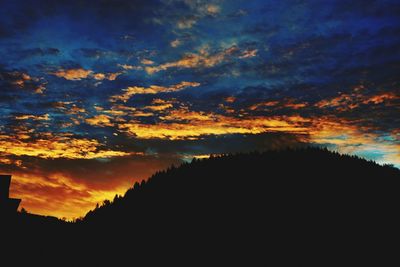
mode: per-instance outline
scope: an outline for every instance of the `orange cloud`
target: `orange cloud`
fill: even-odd
[[[67,80],[80,80],[90,77],[88,76],[94,72],[90,70],[81,69],[83,68],[79,68],[77,69],[73,69],[61,70],[51,73],[52,74],[58,77],[63,78]]]
[[[49,114],[45,114],[43,115],[20,115],[15,117],[16,120],[30,120],[28,119],[37,120],[42,120],[46,121],[50,120]]]
[[[253,110],[258,110],[265,107],[269,107],[269,108],[273,107],[276,109],[284,108],[295,109],[295,110],[303,108],[308,106],[308,103],[304,102],[297,102],[293,99],[285,99],[280,101],[274,100],[267,101],[254,104],[249,107],[250,110],[255,111]]]
[[[362,101],[364,102],[361,103],[366,104],[372,103],[375,104],[379,104],[387,101],[392,100],[400,99],[400,96],[395,94],[391,92],[387,93],[384,93],[375,95],[368,98]]]
[[[232,96],[225,98],[225,101],[228,103],[232,103],[236,101],[236,97]]]
[[[13,165],[18,166],[18,167],[22,165],[22,161],[20,160],[15,160],[7,158],[0,158],[0,164]]]
[[[96,126],[112,126],[114,125],[111,121],[109,116],[101,114],[85,120],[88,124]]]
[[[145,65],[150,65],[154,64],[154,61],[147,59],[143,59],[142,58],[141,63]]]
[[[239,52],[239,48],[234,45],[225,49],[220,52],[212,54],[208,53],[207,49],[201,49],[198,54],[188,54],[184,56],[184,57],[177,61],[172,62],[168,62],[157,66],[149,66],[145,68],[146,72],[149,74],[153,74],[157,72],[171,68],[191,68],[204,67],[209,68],[221,63],[222,62],[232,56],[236,53]]]
[[[250,49],[243,51],[243,53],[238,57],[241,58],[248,58],[255,57],[257,54],[258,50],[256,49]]]
[[[377,160],[382,163],[392,162],[400,166],[400,144],[380,139],[378,134],[372,128],[358,124],[353,121],[331,116],[324,116],[308,118],[297,116],[249,116],[235,117],[207,112],[191,111],[186,107],[175,110],[168,110],[163,116],[159,117],[160,122],[156,124],[146,124],[136,120],[131,120],[117,125],[120,131],[137,138],[148,139],[169,139],[173,140],[190,139],[200,139],[206,135],[241,134],[256,134],[268,132],[288,132],[303,135],[305,141],[318,144],[332,144],[342,153],[356,154],[371,151],[382,152],[383,157]],[[81,176],[91,176],[84,181],[77,179],[78,175],[69,173],[64,170],[56,172],[43,171],[31,172],[29,168],[14,172],[14,182],[12,186],[12,196],[23,199],[22,206],[32,212],[70,218],[81,216],[104,199],[111,199],[116,194],[123,194],[127,188],[132,185],[132,170],[139,171],[134,176],[136,180],[147,178],[150,174],[167,166],[171,161],[137,163],[137,159],[124,162],[117,166],[106,166],[104,170],[90,166],[90,172],[84,171]],[[30,156],[46,159],[85,159],[78,164],[91,159],[107,157],[111,160],[118,158],[124,159],[129,155],[145,156],[142,152],[129,153],[120,151],[105,150],[102,144],[95,140],[74,138],[69,135],[57,137],[48,132],[37,140],[32,142],[0,135],[0,165],[8,166],[12,165],[24,167],[24,162],[9,156]],[[99,110],[116,116],[120,116],[119,110],[132,114],[139,112],[134,108],[115,104],[116,112],[103,109]],[[89,182],[98,180],[92,177],[104,176],[107,183],[95,186]],[[34,131],[21,128],[19,133],[28,136]],[[167,101],[159,99],[155,99],[152,104],[157,105],[164,105]],[[394,139],[399,136],[396,129],[392,134]],[[209,156],[200,154],[195,157],[202,158]],[[112,183],[106,179],[116,178]]]
[[[324,116],[326,117],[313,118],[312,123],[309,128],[309,135],[311,139],[311,142],[322,144],[331,144],[336,145],[336,148],[339,152],[349,154],[358,154],[370,151],[381,153],[382,158],[376,160],[379,163],[385,163],[390,162],[400,166],[400,144],[397,142],[382,140],[380,134],[375,132],[369,127],[362,127],[350,120],[336,118],[332,116]]]
[[[316,107],[321,108],[336,108],[337,111],[344,111],[353,109],[357,108],[363,104],[380,104],[382,103],[400,99],[400,96],[397,95],[391,92],[387,93],[382,93],[374,95],[367,95],[362,93],[364,87],[356,87],[350,94],[342,93],[338,96],[330,99],[326,99],[322,100],[315,104]]]
[[[283,107],[297,110],[298,109],[304,108],[308,106],[308,103],[305,102],[297,103],[293,100],[291,99],[292,100],[288,100],[285,104],[284,102]]]
[[[21,206],[32,213],[49,215],[69,219],[77,218],[84,215],[88,211],[96,206],[96,203],[101,203],[106,199],[112,200],[116,194],[123,195],[133,182],[131,178],[122,176],[120,182],[111,188],[98,189],[94,189],[87,185],[80,183],[61,173],[56,173],[52,174],[46,173],[28,173],[18,172],[13,174],[13,180],[10,195],[14,197],[22,198]]]
[[[168,109],[173,107],[174,106],[170,103],[166,103],[164,104],[156,105],[146,106],[145,109],[148,109],[154,111],[160,111]]]
[[[173,110],[169,113],[160,117],[164,122],[156,124],[144,124],[137,121],[131,121],[126,123],[122,123],[117,126],[120,130],[138,138],[147,139],[168,139],[172,140],[189,139],[197,139],[205,135],[241,134],[256,134],[271,131],[303,133],[306,129],[301,125],[308,120],[297,116],[287,117],[250,117],[244,118],[230,117],[218,114],[190,111],[186,107],[178,110]]]
[[[70,219],[82,216],[91,209],[95,207],[97,202],[101,204],[105,199],[112,200],[116,194],[123,195],[127,189],[131,187],[135,181],[140,181],[147,178],[156,171],[170,166],[170,164],[180,162],[174,157],[153,157],[138,153],[134,156],[113,158],[103,162],[92,160],[51,160],[52,164],[47,160],[41,159],[26,163],[27,168],[15,168],[10,171],[9,165],[2,165],[0,161],[0,172],[12,173],[13,177],[10,193],[11,197],[22,198],[21,207],[22,207],[33,213],[63,217]]]
[[[26,73],[14,72],[13,72],[10,74],[16,78],[12,83],[13,84],[21,88],[25,86],[25,83],[33,80],[31,76]]]
[[[80,80],[88,78],[92,78],[96,80],[107,80],[114,81],[118,76],[122,74],[122,72],[110,73],[95,73],[91,70],[86,70],[82,68],[79,68],[75,69],[59,70],[57,71],[49,74],[52,74],[58,77],[63,78],[67,80],[74,80],[72,81]]]
[[[80,159],[84,159],[105,158],[132,155],[132,153],[102,149],[102,145],[95,139],[77,138],[73,138],[66,136],[54,136],[50,133],[43,133],[42,138],[32,141],[25,141],[30,137],[28,134],[28,138],[24,138],[25,134],[21,136],[17,135],[17,138],[6,136],[0,136],[0,154],[4,155],[25,156],[29,156],[43,158],[57,158]]]
[[[152,101],[152,105],[146,106],[143,108],[146,109],[154,111],[162,111],[173,107],[173,103],[176,101],[168,101],[161,99],[155,99]]]
[[[26,73],[15,71],[7,73],[11,76],[12,80],[10,83],[15,86],[22,89],[30,89],[34,91],[34,92],[38,94],[42,94],[46,90],[45,86],[47,82],[40,81],[43,79],[41,78],[33,77]]]
[[[120,101],[127,102],[133,95],[138,94],[153,94],[171,92],[175,92],[180,91],[188,87],[196,87],[200,86],[200,83],[183,81],[181,83],[167,87],[164,86],[152,85],[149,87],[133,86],[123,90],[125,94],[119,95],[115,95],[110,98],[110,101],[113,102]]]
[[[66,114],[71,114],[86,113],[86,110],[83,108],[79,107],[74,104],[66,111]]]
[[[97,80],[105,80],[114,81],[118,76],[122,74],[122,72],[118,72],[116,73],[110,73],[106,74],[102,73],[97,73],[93,75],[93,78]]]
[[[272,107],[277,105],[281,102],[277,101],[265,101],[267,102],[263,102],[252,105],[248,108],[251,110],[256,110],[262,107]]]
[[[86,113],[86,109],[78,106],[78,105],[73,102],[69,101],[60,101],[52,103],[52,107],[59,110],[63,113],[66,114],[75,115],[81,113]]]

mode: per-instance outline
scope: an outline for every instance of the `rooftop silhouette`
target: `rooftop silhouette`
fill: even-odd
[[[19,206],[21,199],[9,198],[9,190],[11,182],[11,175],[0,175],[0,214],[3,216],[8,216],[15,215]]]

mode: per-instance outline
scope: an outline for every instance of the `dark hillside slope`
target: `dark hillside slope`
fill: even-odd
[[[310,261],[319,266],[331,265],[335,262],[334,266],[358,266],[361,262],[371,264],[371,256],[381,249],[388,255],[379,258],[375,265],[380,266],[384,260],[394,263],[390,256],[397,255],[398,231],[399,221],[397,217],[400,201],[400,170],[389,166],[382,166],[359,158],[339,154],[320,149],[309,149],[277,151],[221,156],[203,160],[198,160],[159,172],[126,192],[125,196],[117,198],[112,202],[107,202],[75,223],[53,223],[37,220],[34,225],[12,224],[10,233],[12,237],[10,248],[17,247],[41,261],[50,257],[59,263],[72,259],[71,266],[87,261],[89,267],[99,263],[103,265],[106,258],[114,266],[125,264],[143,266],[264,266],[269,262],[273,266],[310,266]],[[32,258],[24,257],[31,262]]]
[[[227,240],[242,238],[252,242],[266,234],[270,237],[286,238],[295,235],[306,235],[311,238],[326,238],[347,233],[356,234],[368,230],[373,226],[393,223],[400,201],[400,170],[389,166],[382,166],[356,157],[337,154],[323,149],[309,148],[308,149],[276,151],[257,153],[229,155],[202,160],[198,160],[157,173],[147,180],[127,191],[124,197],[115,199],[112,203],[107,203],[95,210],[88,213],[80,224],[89,228],[113,227],[114,231],[120,231],[125,235],[134,234],[136,238],[152,235],[157,236],[173,232],[174,238],[181,237],[195,242],[196,238],[219,241],[229,244]]]

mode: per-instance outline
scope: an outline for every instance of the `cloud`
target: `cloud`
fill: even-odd
[[[234,57],[241,58],[247,58],[251,57],[256,56],[256,50],[250,52],[247,50],[241,53],[240,50],[236,45],[234,45],[215,53],[209,53],[207,47],[202,49],[201,49],[199,53],[195,53],[187,54],[182,58],[176,61],[169,62],[156,66],[149,66],[144,68],[148,74],[152,74],[172,68],[210,68],[215,66],[221,63]]]
[[[3,155],[28,156],[43,158],[58,158],[81,159],[108,158],[113,157],[130,155],[131,153],[113,150],[105,148],[95,139],[79,138],[74,138],[67,136],[55,136],[50,133],[42,133],[40,138],[32,141],[29,135],[24,134],[16,138],[5,135],[0,135],[0,154]]]
[[[172,41],[171,40],[170,45],[171,47],[175,48],[181,45],[181,40],[177,39],[176,39]]]
[[[2,61],[0,68],[0,171],[13,173],[16,177],[13,192],[23,197],[23,204],[29,211],[67,217],[81,215],[103,198],[112,198],[115,193],[123,193],[133,180],[145,178],[153,172],[196,155],[254,150],[281,147],[287,144],[310,142],[343,152],[356,154],[385,163],[400,165],[399,146],[399,89],[400,57],[398,52],[400,31],[398,26],[396,0],[368,1],[368,8],[360,8],[361,0],[349,2],[331,1],[292,1],[275,1],[272,6],[265,1],[179,0],[103,0],[93,5],[93,0],[40,0],[32,1],[14,0],[4,2],[0,26]]]
[[[240,118],[221,115],[209,112],[203,112],[191,111],[186,108],[172,110],[167,114],[159,117],[163,121],[156,124],[145,124],[138,121],[132,121],[125,123],[121,123],[117,126],[120,130],[140,139],[149,139],[156,138],[173,140],[186,139],[198,139],[203,136],[210,135],[243,134],[255,134],[267,132],[280,131],[299,133],[303,133],[305,129],[302,123],[308,120],[297,116],[288,117],[284,116],[280,117],[254,117]]]
[[[267,101],[251,105],[249,108],[249,109],[255,111],[253,110],[257,110],[261,108],[270,107],[275,107],[281,102],[274,100],[272,101]]]
[[[193,25],[195,25],[197,21],[195,18],[191,17],[187,18],[184,18],[180,19],[177,23],[177,27],[180,29],[188,29],[193,27]]]
[[[23,89],[32,91],[37,94],[42,94],[46,90],[46,86],[47,82],[42,78],[38,77],[34,77],[23,71],[10,71],[2,70],[0,67],[0,82],[3,81],[8,85],[10,85],[14,88]]]
[[[60,78],[63,78],[67,80],[75,81],[90,78],[92,78],[96,80],[107,80],[114,81],[118,76],[122,74],[122,72],[110,73],[95,73],[91,70],[86,70],[81,68],[78,68],[74,69],[68,69],[66,70],[62,69],[55,72],[49,73],[56,76]]]
[[[353,121],[345,118],[337,118],[333,116],[321,116],[323,117],[314,118],[312,122],[312,126],[309,131],[310,141],[319,144],[333,146],[334,149],[343,153],[364,156],[368,155],[365,152],[381,154],[381,158],[375,160],[380,163],[392,162],[399,167],[400,165],[400,145],[395,139],[395,134],[382,137],[381,133],[373,131],[370,127],[365,125],[361,127]]]
[[[218,15],[216,14],[220,13],[220,7],[218,5],[212,4],[210,4],[206,6],[206,12],[211,15]]]
[[[127,189],[133,186],[134,182],[147,178],[156,171],[180,162],[180,159],[172,155],[148,156],[139,154],[134,156],[114,157],[104,161],[93,159],[64,159],[60,158],[52,159],[35,158],[23,156],[17,159],[23,163],[19,166],[0,163],[0,171],[14,174],[10,192],[11,197],[22,198],[21,206],[33,213],[50,215],[60,217],[65,217],[69,219],[80,217],[106,199],[112,200],[116,194],[123,195]]]
[[[111,123],[110,117],[106,115],[98,115],[93,117],[85,120],[88,124],[96,126],[112,126],[115,124]]]
[[[23,115],[19,115],[14,118],[17,120],[31,120],[29,119],[36,120],[42,120],[46,121],[50,120],[49,115],[50,114],[38,115],[34,115],[27,114]]]
[[[149,87],[134,86],[124,89],[124,94],[120,95],[115,95],[110,98],[110,101],[113,102],[120,101],[127,102],[133,95],[138,94],[155,94],[162,93],[177,92],[185,89],[188,87],[196,87],[200,86],[200,83],[183,81],[181,83],[167,87],[164,86],[152,85]]]
[[[102,73],[95,73],[93,76],[94,79],[99,80],[105,80],[114,81],[118,76],[122,74],[122,72],[118,72],[116,73],[110,73],[106,74]]]
[[[141,63],[145,65],[150,65],[154,64],[154,61],[147,59],[143,59],[142,58]]]
[[[52,74],[58,77],[63,78],[67,80],[80,80],[90,77],[88,76],[94,72],[90,70],[84,70],[86,69],[78,68],[80,69],[75,69],[59,70],[49,74]]]
[[[228,96],[230,97],[225,98],[225,101],[228,103],[233,103],[237,100],[236,97],[232,96]]]
[[[125,70],[142,70],[143,68],[144,67],[138,66],[134,66],[126,64],[118,64],[118,66],[119,66]]]
[[[289,98],[285,98],[281,100],[271,100],[260,102],[261,103],[252,104],[248,109],[252,111],[259,111],[272,110],[289,109],[296,110],[304,108],[309,106],[310,105],[306,102],[301,102],[294,100],[296,99]]]
[[[257,56],[257,54],[258,50],[256,49],[248,49],[244,51],[243,51],[241,55],[240,54],[239,58],[249,58]]]
[[[162,111],[173,107],[173,101],[166,101],[162,99],[155,99],[152,101],[152,105],[146,106],[145,105],[144,109],[148,109],[154,111]]]
[[[375,105],[382,104],[391,105],[391,102],[395,101],[400,99],[400,97],[392,92],[383,92],[375,94],[368,94],[363,86],[358,86],[353,89],[351,93],[341,93],[337,96],[332,98],[324,99],[316,103],[315,106],[319,108],[333,108],[340,112],[351,110],[358,108],[362,105]]]

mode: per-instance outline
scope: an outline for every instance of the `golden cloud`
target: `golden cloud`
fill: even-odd
[[[14,73],[10,73],[17,79],[11,83],[19,87],[24,87],[25,83],[32,80],[31,76],[25,73],[16,72],[12,72]]]
[[[115,73],[111,73],[105,74],[101,73],[97,73],[93,75],[93,78],[97,80],[107,80],[112,81],[116,80],[116,78],[120,75],[124,73],[120,72],[117,72]]]
[[[94,72],[90,70],[81,69],[83,68],[79,68],[77,69],[68,69],[66,70],[62,69],[52,73],[50,73],[58,77],[63,78],[67,80],[79,80],[84,79],[90,77],[88,76]]]
[[[374,132],[374,129],[366,126],[360,126],[353,121],[341,118],[341,120],[333,116],[323,116],[325,117],[313,118],[312,123],[309,128],[309,135],[312,142],[323,144],[331,144],[336,145],[336,148],[339,152],[349,154],[356,154],[368,152],[381,153],[382,157],[375,160],[379,163],[385,163],[390,162],[400,166],[400,143],[387,140],[382,140],[379,133]]]
[[[166,103],[164,104],[155,105],[147,106],[144,108],[147,109],[154,111],[160,111],[168,109],[173,107],[174,106],[170,103]]]
[[[68,69],[66,70],[62,69],[52,73],[49,73],[58,77],[63,78],[67,80],[74,80],[72,81],[80,80],[88,78],[92,78],[96,80],[107,80],[114,81],[119,75],[123,74],[122,72],[110,73],[95,73],[91,70],[86,70],[82,68],[78,68],[76,69]]]
[[[387,101],[400,99],[400,96],[395,94],[391,92],[387,93],[383,93],[371,96],[372,97],[367,98],[362,101],[363,104],[368,104],[372,103],[375,104],[379,104]]]
[[[138,138],[147,139],[168,139],[172,140],[187,139],[197,139],[205,135],[242,134],[256,134],[270,131],[303,133],[307,130],[302,124],[308,120],[297,116],[285,117],[252,117],[244,118],[230,117],[218,114],[190,111],[186,108],[174,110],[164,116],[159,117],[164,122],[156,124],[145,124],[138,121],[131,121],[119,124],[118,127],[120,130]]]
[[[37,120],[42,120],[46,121],[50,120],[49,114],[45,114],[43,115],[20,115],[15,117],[16,120],[30,120],[28,119]]]
[[[150,65],[154,64],[154,61],[147,59],[143,59],[142,58],[141,63],[145,65]]]
[[[253,110],[258,110],[259,108],[266,107],[271,107],[276,106],[281,102],[277,101],[265,101],[267,102],[263,102],[251,105],[249,108],[249,109],[255,111]]]
[[[109,116],[101,114],[85,120],[89,125],[98,126],[112,126],[114,125],[111,121]]]
[[[42,94],[46,89],[45,84],[46,86],[47,82],[40,81],[44,78],[33,77],[28,74],[23,72],[14,71],[7,73],[11,76],[12,80],[10,83],[15,86],[22,89],[28,89],[32,90],[37,94]]]
[[[381,93],[374,95],[368,95],[361,93],[364,89],[363,85],[355,88],[350,94],[342,93],[338,96],[330,99],[325,99],[320,101],[315,104],[316,107],[321,108],[334,108],[338,111],[345,111],[357,108],[363,104],[380,104],[386,102],[390,105],[390,101],[396,100],[400,99],[400,96],[397,95],[391,92],[385,93]]]
[[[13,169],[13,179],[10,192],[11,197],[22,198],[21,206],[32,213],[56,216],[61,218],[65,217],[69,219],[76,218],[82,216],[91,209],[95,207],[97,202],[101,204],[105,199],[112,200],[116,194],[123,195],[127,189],[131,187],[135,181],[140,181],[147,178],[156,171],[167,167],[174,163],[178,163],[178,158],[152,157],[137,153],[137,155],[130,157],[120,157],[111,159],[105,162],[93,160],[83,160],[72,161],[56,160],[60,164],[49,168],[48,160],[36,160],[34,162],[26,162],[28,168],[24,168],[18,167]],[[11,166],[7,165],[2,166],[0,161],[0,171],[9,170]]]
[[[188,87],[196,87],[200,86],[200,83],[183,81],[181,83],[167,87],[164,86],[152,85],[149,87],[133,86],[123,90],[125,94],[119,95],[115,95],[110,98],[110,101],[113,102],[120,101],[127,102],[133,95],[138,94],[153,94],[171,92],[175,92],[180,91]]]
[[[144,109],[146,109],[154,111],[162,111],[173,107],[173,103],[177,102],[175,100],[171,101],[169,99],[169,101],[161,99],[153,99],[152,104],[153,105],[145,106]]]
[[[109,189],[93,189],[86,185],[75,181],[61,172],[53,174],[45,173],[37,173],[23,172],[19,171],[13,175],[13,180],[10,192],[11,197],[15,197],[23,199],[20,206],[32,213],[49,215],[69,219],[77,218],[96,206],[96,203],[101,203],[106,199],[112,199],[117,194],[122,195],[131,186],[132,180],[124,177],[119,184]]]
[[[149,66],[145,68],[146,72],[149,74],[153,74],[157,72],[171,68],[193,68],[204,67],[208,68],[219,64],[233,55],[239,51],[239,48],[234,45],[219,52],[213,54],[209,54],[206,48],[201,49],[198,54],[188,54],[184,56],[184,57],[177,61],[172,62],[168,62],[157,66]]]
[[[34,141],[26,141],[27,138],[17,138],[6,136],[0,136],[0,153],[4,155],[25,156],[29,156],[43,158],[57,158],[80,159],[84,159],[105,158],[132,155],[132,153],[102,149],[101,148],[102,145],[95,139],[78,138],[73,138],[66,136],[54,136],[50,133],[43,133],[41,138]]]

